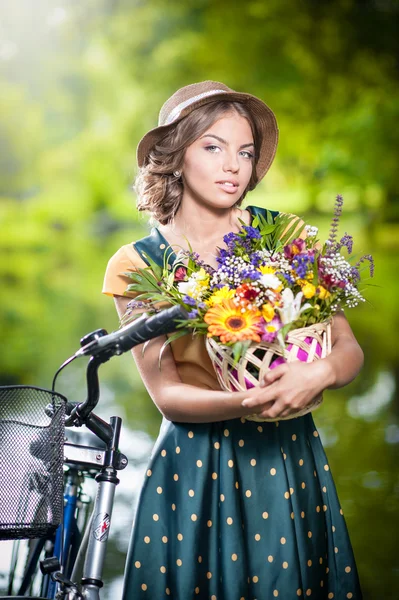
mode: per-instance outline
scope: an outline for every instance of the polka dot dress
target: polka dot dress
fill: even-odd
[[[347,530],[327,460],[311,414],[292,420],[261,424],[238,419],[215,423],[199,424],[168,423],[157,442],[156,449],[148,467],[138,506],[127,563],[123,600],[165,599],[186,600],[193,598],[216,600],[292,600],[300,598],[354,600],[362,599],[356,567]]]

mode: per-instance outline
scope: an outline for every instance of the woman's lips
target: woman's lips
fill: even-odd
[[[238,189],[238,185],[236,185],[224,182],[217,182],[216,184],[224,191],[230,194],[232,194],[236,193]]]

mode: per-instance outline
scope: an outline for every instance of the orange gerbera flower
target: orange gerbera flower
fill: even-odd
[[[252,340],[256,342],[260,342],[260,332],[261,334],[260,324],[261,314],[259,310],[242,311],[241,307],[236,305],[232,299],[224,299],[220,304],[216,305],[208,310],[204,317],[205,322],[208,324],[208,337],[218,336],[222,343]]]

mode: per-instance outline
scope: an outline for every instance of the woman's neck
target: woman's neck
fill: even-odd
[[[189,237],[193,243],[197,242],[201,244],[205,244],[212,243],[213,240],[221,240],[226,233],[239,230],[241,226],[240,219],[249,222],[249,216],[247,212],[235,207],[225,209],[202,207],[195,205],[186,206],[182,204],[172,221],[168,225],[164,226],[165,230],[170,232],[178,236]]]
[[[165,225],[158,227],[161,233],[172,246],[188,249],[191,247],[193,251],[198,253],[201,259],[209,265],[216,267],[217,248],[224,246],[223,237],[230,232],[238,232],[241,227],[240,219],[249,225],[251,217],[249,211],[236,208],[224,209],[209,209],[205,207],[191,207],[181,206],[172,221]]]

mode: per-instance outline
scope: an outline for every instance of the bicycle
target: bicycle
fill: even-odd
[[[61,365],[54,377],[51,391],[31,386],[0,386],[0,448],[3,455],[13,435],[20,437],[24,463],[18,470],[14,453],[8,456],[11,476],[16,473],[13,481],[6,486],[2,476],[0,487],[4,496],[10,488],[15,497],[14,487],[19,491],[19,501],[4,508],[4,497],[0,511],[0,540],[32,538],[23,577],[16,595],[12,595],[12,582],[5,599],[28,598],[35,600],[54,598],[58,600],[99,600],[103,582],[102,575],[114,501],[115,489],[119,482],[117,471],[127,467],[128,459],[119,451],[119,440],[122,422],[121,417],[113,416],[108,423],[93,413],[99,399],[98,367],[109,359],[151,339],[176,330],[179,322],[188,316],[181,306],[174,306],[150,317],[145,314],[119,330],[109,334],[103,329],[97,330],[81,339],[81,348]],[[86,371],[87,397],[85,402],[73,404],[54,390],[56,378],[60,371],[77,358],[90,356]],[[90,500],[82,501],[81,482],[87,476],[94,477],[97,484],[97,492],[90,518]],[[70,435],[64,442],[64,427],[81,427],[84,424],[93,436],[83,444]],[[39,562],[42,575],[40,596],[27,596]],[[39,423],[28,424],[25,401],[33,396]],[[63,462],[67,465],[64,485]],[[38,397],[41,405],[37,411]]]

